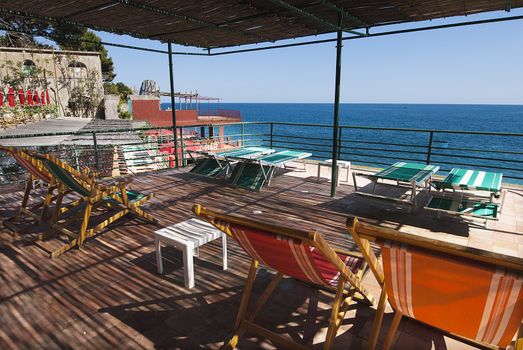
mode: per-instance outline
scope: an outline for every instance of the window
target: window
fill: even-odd
[[[68,70],[70,70],[72,78],[82,78],[82,76],[86,74],[87,67],[84,63],[76,61],[72,61],[68,66]]]
[[[36,70],[36,66],[34,62],[32,60],[26,59],[28,60],[24,60],[22,68],[24,75],[28,76]]]

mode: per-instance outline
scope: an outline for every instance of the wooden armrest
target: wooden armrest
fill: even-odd
[[[333,248],[333,250],[337,253],[339,253],[345,255],[352,256],[358,258],[362,258],[363,260],[363,255],[361,252],[357,251],[349,251],[342,249]]]

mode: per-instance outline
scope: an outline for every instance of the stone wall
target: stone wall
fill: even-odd
[[[58,104],[60,116],[71,116],[71,111],[68,107],[71,93],[75,88],[82,88],[90,91],[91,96],[96,99],[95,103],[100,104],[103,98],[103,87],[100,56],[98,52],[60,51],[37,49],[11,48],[0,47],[0,89],[7,86],[4,82],[6,75],[11,75],[38,67],[38,79],[26,79],[22,84],[24,89],[28,88],[42,90],[41,81],[47,81],[52,104]]]

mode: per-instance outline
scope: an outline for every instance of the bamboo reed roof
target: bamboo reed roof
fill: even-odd
[[[148,0],[10,0],[0,3],[0,14],[18,15],[53,22],[60,22],[87,26],[93,29],[171,42],[184,45],[206,48],[214,48],[274,41],[334,32],[339,28],[337,15],[342,14],[343,20],[342,27],[346,30],[368,28],[378,25],[421,21],[454,16],[467,15],[484,12],[506,10],[523,6],[523,0],[371,0],[367,1],[357,0],[285,0]]]

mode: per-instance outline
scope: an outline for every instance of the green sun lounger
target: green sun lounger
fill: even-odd
[[[470,217],[484,219],[485,223],[489,220],[498,220],[503,205],[505,194],[501,187],[502,177],[502,173],[491,172],[467,169],[453,168],[443,181],[434,181],[430,184],[439,192],[430,198],[425,209],[441,213],[463,217]],[[501,199],[499,203],[494,203],[494,198],[498,196],[501,195]]]
[[[442,212],[452,215],[467,216],[479,218],[487,220],[498,220],[498,204],[482,202],[466,198],[436,197],[432,197],[425,209],[435,211],[439,213]]]
[[[228,173],[232,163],[230,157],[245,159],[249,159],[255,157],[274,152],[274,150],[272,149],[261,147],[246,147],[241,149],[229,150],[220,152],[200,151],[190,152],[189,155],[194,159],[196,164],[189,172],[201,175],[213,177],[217,176],[223,172]],[[203,156],[203,158],[195,159],[191,153],[195,153]]]
[[[416,197],[420,190],[429,188],[429,185],[432,175],[438,171],[440,167],[432,165],[404,162],[397,162],[392,165],[374,174],[370,174],[353,172],[353,177],[355,193],[373,198],[393,201],[402,204],[406,204],[416,208],[417,204]],[[389,186],[405,186],[409,187],[411,192],[408,200],[387,195],[379,195],[375,193],[376,187],[378,183]],[[356,177],[363,177],[371,180],[373,185],[372,192],[368,192],[360,191],[357,185]],[[396,184],[390,184],[390,180],[396,182]],[[384,180],[389,180],[389,182],[384,182]]]
[[[236,186],[258,191],[262,188],[264,184],[270,185],[271,180],[277,167],[285,167],[287,163],[300,160],[304,160],[312,155],[311,153],[287,150],[283,150],[274,153],[251,159],[235,159],[239,161],[234,169],[229,179],[229,183]]]

